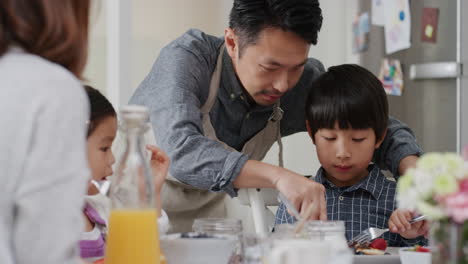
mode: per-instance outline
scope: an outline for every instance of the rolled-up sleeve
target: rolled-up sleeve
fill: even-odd
[[[399,165],[401,160],[406,157],[411,155],[422,156],[423,151],[417,143],[414,135],[410,128],[405,124],[394,118],[390,117],[386,136],[379,149],[374,154],[374,162],[381,168],[390,170],[395,177],[399,178]]]
[[[151,71],[138,88],[130,101],[132,103],[146,105],[150,110],[150,118],[157,144],[168,153],[171,160],[170,173],[180,181],[200,189],[204,189],[219,192],[223,191],[232,196],[237,195],[232,183],[248,159],[245,154],[225,148],[223,144],[204,136],[202,121],[202,115],[200,109],[207,97],[211,76],[215,66],[216,54],[204,54],[176,44],[171,44],[162,50]]]

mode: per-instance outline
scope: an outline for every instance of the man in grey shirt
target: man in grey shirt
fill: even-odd
[[[315,207],[311,219],[326,219],[326,210],[323,186],[287,169],[261,162],[266,152],[274,141],[295,133],[305,131],[305,99],[313,80],[325,70],[322,63],[308,56],[310,45],[317,43],[317,35],[322,23],[321,9],[317,0],[274,1],[260,0],[235,0],[230,16],[229,26],[225,31],[224,38],[213,37],[197,30],[190,30],[167,46],[162,50],[151,71],[135,92],[130,102],[149,107],[154,134],[157,142],[171,157],[170,179],[163,192],[163,205],[177,231],[189,230],[192,218],[211,216],[222,216],[219,205],[221,200],[211,195],[214,191],[236,196],[238,188],[275,188],[283,193],[302,213],[309,205]],[[410,129],[395,119],[389,121],[388,134],[373,160],[381,167],[390,169],[394,174],[398,174],[414,163],[421,152]],[[275,127],[278,129],[277,137],[273,136]]]

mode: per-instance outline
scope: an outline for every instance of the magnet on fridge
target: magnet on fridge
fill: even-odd
[[[438,19],[439,9],[437,8],[427,8],[427,7],[423,9],[422,23],[421,34],[421,41],[435,43],[437,40],[437,35]]]

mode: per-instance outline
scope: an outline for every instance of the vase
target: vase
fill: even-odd
[[[448,219],[445,219],[432,223],[430,234],[430,242],[432,254],[432,264],[468,264],[468,222],[461,223],[456,223]]]

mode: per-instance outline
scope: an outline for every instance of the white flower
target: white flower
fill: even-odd
[[[419,203],[418,201],[417,208],[418,212],[425,215],[431,220],[439,220],[445,217],[446,215],[444,211],[438,206],[429,204],[429,203],[424,201],[420,201]]]
[[[418,170],[423,170],[428,172],[432,172],[439,169],[443,163],[443,159],[442,154],[438,153],[428,153],[419,158],[416,165]]]
[[[447,153],[443,155],[444,161],[445,172],[456,177],[458,179],[463,179],[466,175],[467,171],[466,169],[464,160],[461,157],[454,153]]]
[[[447,173],[443,173],[436,176],[434,183],[434,191],[436,195],[441,196],[449,195],[458,191],[458,182],[456,178],[452,175]]]
[[[413,175],[413,183],[414,181],[413,189],[413,193],[415,191],[419,193],[419,196],[423,199],[427,199],[432,197],[434,188],[434,182],[436,178],[435,175],[432,174],[422,170],[415,170]]]
[[[418,195],[416,192],[408,191],[410,192],[405,192],[407,193],[397,195],[397,202],[398,208],[404,209],[412,211],[416,211],[417,209]]]
[[[465,189],[463,179],[468,182],[468,162],[466,162],[458,155],[454,153],[428,153],[420,158],[417,162],[416,168],[410,169],[398,180],[397,191],[397,201],[400,208],[418,211],[419,213],[427,215],[430,220],[438,220],[447,217],[462,219],[465,215],[461,214],[451,214],[455,211],[450,211],[449,205],[443,202],[448,197],[455,196]],[[464,206],[463,210],[467,210]]]

